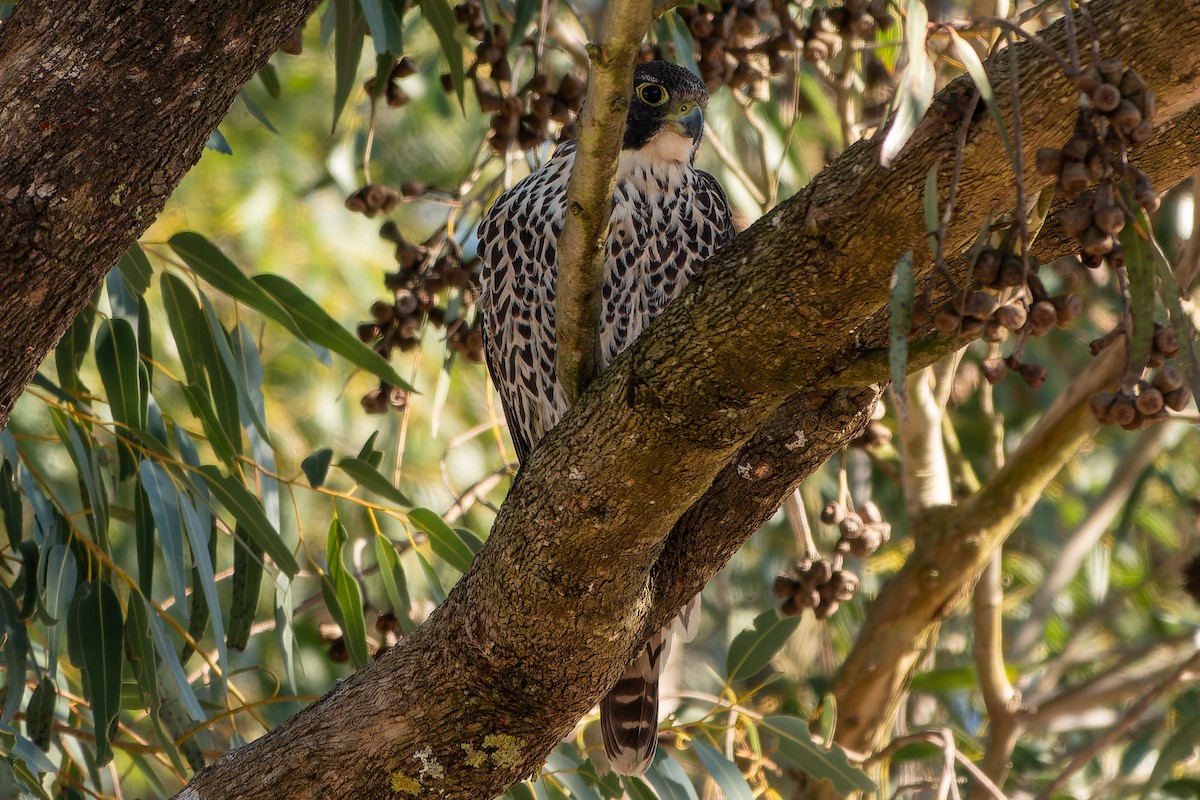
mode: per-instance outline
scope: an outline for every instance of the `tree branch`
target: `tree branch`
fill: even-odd
[[[579,122],[578,145],[568,188],[567,211],[557,248],[559,263],[556,285],[556,374],[570,404],[574,402],[598,372],[598,343],[605,242],[607,237],[613,192],[632,86],[633,67],[642,41],[651,26],[651,0],[608,3],[604,8],[598,41],[588,46],[591,64],[587,94]]]
[[[1171,423],[1149,427],[1141,432],[1112,475],[1110,482],[1101,493],[1085,518],[1059,551],[1048,574],[1030,602],[1030,614],[1014,634],[1011,646],[1011,657],[1015,662],[1027,659],[1041,638],[1052,611],[1053,603],[1068,586],[1118,514],[1128,501],[1132,491],[1160,452],[1172,427]]]

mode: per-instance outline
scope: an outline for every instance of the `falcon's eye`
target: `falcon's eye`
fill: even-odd
[[[659,84],[647,82],[642,84],[637,87],[636,91],[638,98],[648,106],[659,106],[665,103],[669,98],[667,91]]]

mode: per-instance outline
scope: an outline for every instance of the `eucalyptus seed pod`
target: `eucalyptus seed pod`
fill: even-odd
[[[1059,187],[1062,193],[1069,197],[1074,197],[1091,183],[1091,176],[1087,166],[1081,161],[1064,162],[1059,179]]]
[[[829,600],[821,603],[814,608],[814,614],[818,620],[826,620],[832,616],[839,609],[839,602],[835,600]]]
[[[781,575],[775,576],[772,586],[772,591],[774,595],[780,598],[790,598],[800,586],[799,582],[786,575]]]
[[[1042,365],[1030,363],[1022,363],[1017,371],[1020,376],[1031,389],[1039,389],[1045,382],[1047,375],[1047,369]]]
[[[1137,418],[1137,410],[1133,396],[1125,392],[1120,392],[1116,396],[1111,406],[1112,419],[1114,423],[1123,426],[1129,425],[1135,422]]]
[[[838,524],[838,526],[841,536],[846,539],[852,539],[860,536],[863,531],[863,521],[859,514],[850,511]]]
[[[1058,222],[1064,233],[1071,237],[1078,237],[1092,225],[1093,215],[1091,210],[1081,206],[1077,205],[1066,209],[1058,214]]]
[[[1088,228],[1079,238],[1082,251],[1091,255],[1102,256],[1112,251],[1115,241],[1113,237],[1094,225]]]
[[[1103,232],[1113,236],[1117,235],[1124,227],[1127,217],[1126,212],[1119,206],[1114,204],[1098,208],[1094,214],[1094,222],[1096,227]]]
[[[1153,338],[1153,347],[1169,358],[1177,354],[1179,350],[1178,338],[1173,329],[1167,326],[1156,323]]]
[[[973,268],[973,278],[978,283],[989,286],[996,281],[1001,263],[999,254],[993,247],[984,247],[977,256]]]
[[[1119,84],[1125,71],[1123,63],[1120,58],[1113,57],[1100,60],[1097,64],[1100,74],[1106,82],[1113,84]]]
[[[1107,114],[1113,112],[1119,105],[1122,99],[1120,91],[1118,87],[1110,83],[1101,83],[1090,95],[1093,106],[1100,111]]]
[[[1187,407],[1191,400],[1192,395],[1188,387],[1184,385],[1164,394],[1164,400],[1166,407],[1176,412],[1183,412]]]
[[[960,315],[951,304],[947,303],[939,308],[935,313],[933,319],[934,328],[939,332],[947,335],[951,335],[957,332],[962,321],[962,317]]]
[[[1142,414],[1149,417],[1155,415],[1163,408],[1165,403],[1163,393],[1158,389],[1152,386],[1146,386],[1140,392],[1135,401],[1135,405],[1138,411]]]
[[[1095,64],[1090,64],[1085,68],[1074,78],[1074,82],[1077,88],[1083,93],[1090,94],[1103,82],[1103,78],[1100,73]]]
[[[1027,328],[1030,334],[1036,337],[1044,335],[1056,324],[1058,315],[1053,303],[1048,300],[1039,300],[1031,306],[1028,313]]]
[[[861,504],[859,511],[861,517],[867,524],[877,524],[883,521],[882,513],[877,504],[869,500]]]
[[[996,358],[984,360],[981,364],[981,370],[985,379],[992,385],[998,384],[1009,372],[1009,368],[1003,359]]]
[[[1162,366],[1155,375],[1152,382],[1153,386],[1165,394],[1175,390],[1184,385],[1183,377],[1177,369],[1171,366]]]
[[[835,501],[827,502],[821,511],[820,518],[825,525],[838,525],[846,516],[846,509],[842,504]]]
[[[1113,421],[1113,414],[1111,410],[1116,398],[1116,394],[1112,392],[1096,392],[1089,399],[1089,409],[1098,422],[1102,424],[1111,424]]]
[[[982,332],[981,338],[988,343],[997,344],[1002,343],[1008,339],[1009,331],[1003,324],[993,317],[985,322]]]
[[[1002,306],[997,309],[994,314],[994,319],[1010,331],[1018,331],[1024,326],[1028,317],[1027,311],[1024,305],[1019,302],[1014,302]]]
[[[967,300],[964,310],[965,314],[980,319],[989,319],[999,305],[995,296],[986,292],[981,291],[977,291],[970,294]]]

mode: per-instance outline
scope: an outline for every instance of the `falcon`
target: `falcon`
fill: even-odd
[[[599,367],[606,367],[678,295],[703,265],[733,234],[732,216],[725,193],[714,177],[693,166],[701,140],[708,94],[704,83],[687,69],[663,61],[637,65],[617,174],[605,252],[599,337]],[[519,462],[525,462],[538,442],[566,412],[567,401],[555,373],[555,289],[557,273],[557,239],[562,230],[576,141],[560,144],[550,159],[500,197],[486,214],[480,226],[481,290],[479,300],[487,366],[496,385]],[[633,776],[644,772],[653,759],[657,741],[659,676],[666,660],[674,625],[682,623],[685,634],[694,634],[695,600],[674,621],[655,634],[600,704],[600,722],[607,756],[615,771]]]

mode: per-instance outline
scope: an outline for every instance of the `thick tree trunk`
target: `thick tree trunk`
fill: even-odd
[[[45,357],[121,255],[155,218],[243,87],[316,5],[318,0],[168,0],[116,2],[109,0],[23,0],[0,28],[0,430],[6,425],[14,403]]]

